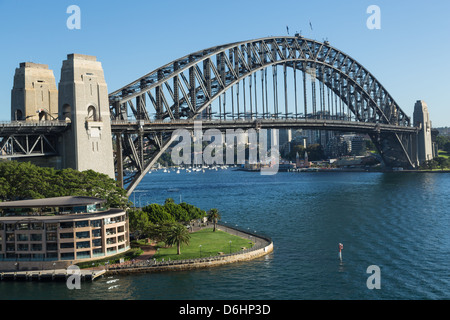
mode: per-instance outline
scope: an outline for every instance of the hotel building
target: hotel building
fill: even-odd
[[[123,209],[109,209],[105,207],[105,200],[88,197],[60,197],[52,198],[4,202],[0,202],[0,270],[27,270],[55,267],[65,267],[80,262],[100,259],[118,254],[129,249],[129,224],[127,214]]]

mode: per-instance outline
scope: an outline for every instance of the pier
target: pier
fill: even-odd
[[[65,281],[71,276],[75,275],[74,273],[70,273],[65,269],[58,269],[54,270],[42,270],[28,271],[6,272],[2,272],[0,275],[0,280],[3,281]],[[105,274],[106,270],[86,270],[80,269],[79,274],[81,281],[93,281],[98,278]]]

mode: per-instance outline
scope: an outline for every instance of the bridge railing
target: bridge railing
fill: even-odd
[[[148,125],[173,125],[192,124],[196,121],[201,122],[203,121],[210,126],[215,124],[219,125],[230,124],[235,125],[247,123],[259,123],[268,125],[273,124],[284,124],[282,123],[290,124],[294,121],[312,125],[313,124],[322,124],[327,123],[344,126],[348,125],[371,128],[378,126],[386,128],[414,128],[389,124],[343,120],[329,119],[324,118],[320,119],[302,118],[293,118],[263,118],[247,119],[243,118],[237,119],[195,119],[197,120],[191,119],[159,120],[112,120],[110,124],[115,125],[145,126]]]
[[[53,120],[49,121],[0,121],[0,126],[3,127],[41,127],[48,126],[46,127],[57,126],[67,126],[68,122],[64,120]]]

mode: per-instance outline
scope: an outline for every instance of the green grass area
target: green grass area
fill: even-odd
[[[450,158],[450,154],[445,151],[441,150],[438,151],[438,156],[441,157],[446,158],[446,159]]]
[[[251,248],[254,243],[247,239],[232,235],[223,231],[217,230],[214,233],[212,228],[207,228],[191,234],[190,242],[189,245],[181,245],[181,254],[177,256],[177,250],[176,246],[166,248],[163,243],[158,244],[158,253],[153,257],[160,261],[164,258],[166,262],[169,258],[172,260],[191,259],[200,258],[200,252],[202,257],[217,256],[221,252],[227,254],[237,252],[242,250],[242,247]]]

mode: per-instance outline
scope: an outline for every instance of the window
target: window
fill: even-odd
[[[102,235],[102,230],[100,229],[95,229],[97,230],[92,230],[92,237],[101,237]]]
[[[90,236],[90,232],[88,231],[84,231],[86,232],[77,232],[76,234],[76,238],[79,239],[89,238]]]
[[[90,121],[98,121],[98,119],[96,109],[95,107],[91,105],[91,106],[88,107],[88,116],[87,120]]]
[[[82,221],[77,221],[75,222],[76,228],[89,227],[89,222],[88,220],[84,220]]]
[[[33,223],[29,224],[29,229],[32,230],[43,230],[43,223]]]
[[[72,232],[70,233],[60,233],[60,239],[72,239],[74,237]]]
[[[26,234],[17,234],[17,241],[28,241],[28,235]]]
[[[55,261],[58,257],[56,252],[54,253],[47,253],[46,255],[48,260],[49,259],[55,259]]]
[[[81,252],[77,252],[77,259],[83,259],[90,258],[91,256],[90,251],[83,251]]]
[[[46,238],[47,241],[55,241],[57,240],[57,236],[56,233],[47,233]]]
[[[42,234],[31,234],[30,237],[30,241],[42,241]]]
[[[92,251],[94,255],[102,255],[103,254],[102,249],[93,249],[93,251]]]
[[[74,258],[74,253],[70,253],[71,252],[67,253],[61,253],[61,259],[64,260],[73,260]]]
[[[92,220],[91,223],[91,227],[101,227],[102,225],[102,220]]]
[[[123,221],[123,216],[117,216],[119,217],[106,218],[104,219],[105,225],[110,224],[117,223]]]
[[[49,231],[56,231],[57,229],[57,224],[55,223],[47,223],[46,226],[46,230]]]
[[[42,244],[31,244],[31,251],[42,251]]]
[[[47,251],[56,251],[57,249],[57,244],[55,243],[50,243],[46,245],[47,249]]]
[[[16,230],[29,230],[29,226],[28,223],[17,223],[16,228]]]
[[[106,235],[112,235],[116,234],[116,228],[110,228],[106,229]]]
[[[28,244],[18,244],[17,247],[17,251],[28,251]]]
[[[90,241],[84,241],[82,242],[77,242],[77,249],[90,248]]]
[[[73,207],[72,210],[73,213],[85,213],[86,211],[86,206],[75,206],[77,207]]]
[[[61,222],[60,224],[60,228],[64,229],[67,228],[73,228],[73,222]]]
[[[110,247],[112,248],[107,248],[107,253],[110,254],[115,253],[117,251],[116,247]]]
[[[101,239],[96,239],[92,240],[92,246],[94,247],[98,247],[102,246],[102,242]]]
[[[71,242],[67,242],[69,243],[60,243],[60,247],[61,249],[65,249],[74,248],[74,244]]]

